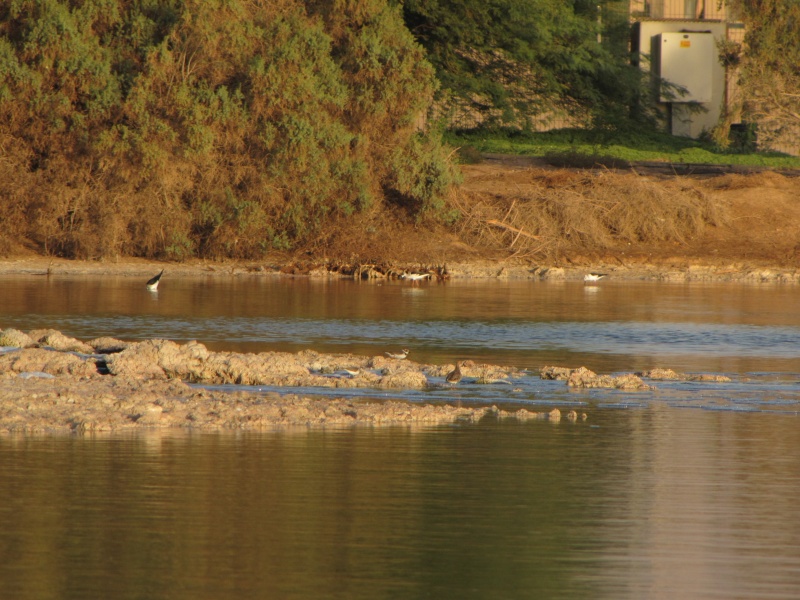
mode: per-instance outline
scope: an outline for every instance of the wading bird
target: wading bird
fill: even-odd
[[[410,350],[406,349],[402,349],[400,353],[397,353],[385,352],[385,355],[389,358],[400,360],[402,360],[406,358]]]
[[[456,362],[455,369],[446,375],[446,381],[451,384],[456,384],[462,379],[462,374],[460,368],[460,363]]]
[[[422,280],[431,278],[433,274],[429,273],[404,273],[400,278],[409,280],[413,282],[417,282]]]
[[[158,286],[161,278],[164,272],[163,268],[160,273],[156,275],[149,280],[146,285],[147,289],[151,291],[157,291]]]

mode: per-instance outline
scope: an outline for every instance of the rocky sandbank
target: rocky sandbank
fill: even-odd
[[[196,341],[180,345],[168,340],[129,342],[106,337],[84,342],[51,330],[20,331],[9,328],[0,332],[0,432],[93,432],[133,430],[144,428],[241,429],[261,430],[291,426],[324,426],[408,424],[426,425],[479,420],[485,417],[560,420],[562,415],[558,409],[542,414],[523,409],[511,412],[492,407],[462,407],[447,405],[421,405],[398,401],[373,402],[242,391],[230,392],[208,390],[190,384],[230,384],[282,386],[353,387],[416,389],[429,385],[428,378],[441,376],[451,365],[420,365],[412,361],[350,355],[330,355],[313,352],[244,354],[229,352],[212,352]],[[476,365],[468,361],[461,368],[478,381],[501,381],[518,373],[512,369],[488,365]],[[565,419],[576,422],[580,417],[572,410]]]
[[[548,412],[506,411],[493,407],[464,407],[451,405],[316,397],[252,390],[258,386],[281,387],[360,388],[407,390],[450,384],[438,383],[455,365],[422,365],[411,360],[341,354],[323,354],[308,350],[296,353],[272,352],[253,353],[213,352],[194,340],[185,344],[159,339],[134,342],[105,337],[84,342],[51,329],[24,331],[0,329],[0,432],[94,432],[154,428],[231,429],[267,429],[291,426],[337,426],[363,424],[437,424],[479,420],[483,417],[562,420],[558,408]],[[647,391],[657,389],[643,380],[727,382],[729,377],[711,374],[686,374],[664,369],[613,376],[594,373],[590,369],[543,366],[538,374],[542,380],[559,380],[574,388],[605,388],[623,391]],[[511,383],[511,379],[528,375],[511,367],[482,364],[467,360],[461,363],[462,374],[474,384]],[[202,387],[228,384],[252,386],[246,391],[221,391]],[[587,415],[571,411],[564,417],[570,421],[585,420]]]

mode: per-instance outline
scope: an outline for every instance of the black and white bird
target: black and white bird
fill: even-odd
[[[587,282],[595,282],[607,276],[607,274],[605,273],[589,273],[584,276],[584,281]]]
[[[389,358],[400,360],[402,360],[406,358],[409,352],[409,349],[402,349],[400,353],[397,353],[385,352],[385,355]]]
[[[460,369],[460,363],[456,361],[456,365],[454,370],[447,374],[445,379],[448,383],[452,384],[456,384],[460,381],[462,377],[462,373]]]
[[[157,291],[158,286],[161,278],[164,272],[163,268],[160,273],[151,278],[146,284],[147,289],[151,291]]]

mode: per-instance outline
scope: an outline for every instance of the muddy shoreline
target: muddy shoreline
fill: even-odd
[[[254,262],[219,262],[196,260],[178,263],[168,263],[126,258],[115,261],[82,261],[32,257],[0,260],[0,275],[19,275],[52,277],[97,276],[111,276],[148,278],[163,269],[170,278],[175,277],[327,277],[355,279],[396,279],[404,273],[430,273],[431,280],[484,279],[498,279],[572,281],[582,280],[585,274],[591,272],[608,273],[608,279],[632,281],[677,282],[715,282],[800,284],[800,269],[762,262],[733,262],[677,259],[625,264],[601,262],[572,265],[543,265],[520,261],[486,260],[463,262],[444,262],[439,264],[407,263],[348,264],[325,261],[293,261],[281,256],[274,261]]]

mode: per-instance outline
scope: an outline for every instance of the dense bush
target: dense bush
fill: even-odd
[[[796,155],[800,153],[800,62],[800,3],[781,0],[726,0],[730,10],[734,11],[745,26],[744,45],[729,43],[720,48],[727,63],[733,66],[740,66],[739,83],[741,91],[742,117],[748,128],[743,132],[745,145],[757,143],[760,148],[786,151]]]
[[[289,249],[314,237],[323,228],[352,214],[382,210],[387,197],[406,207],[414,217],[439,212],[453,173],[439,139],[419,131],[417,122],[431,100],[435,85],[433,71],[404,25],[399,8],[386,0],[277,0],[266,4],[239,0],[16,0],[0,4],[0,228],[0,253],[15,239],[53,255],[85,258],[124,255],[179,259],[193,256],[254,258],[272,249]]]
[[[454,125],[461,128],[480,127],[485,130],[500,128],[535,129],[548,119],[557,118],[572,126],[589,126],[602,130],[635,128],[653,124],[654,106],[648,102],[650,81],[639,68],[631,65],[629,50],[630,26],[629,2],[624,0],[433,0],[404,0],[403,5],[407,26],[426,50],[441,83],[436,105],[441,111],[453,111]]]

